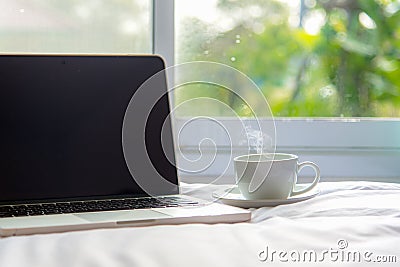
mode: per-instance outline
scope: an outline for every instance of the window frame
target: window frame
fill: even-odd
[[[275,121],[276,129],[276,152],[297,153],[301,160],[314,160],[321,168],[323,178],[337,180],[343,179],[360,180],[395,181],[399,182],[400,174],[400,118],[313,118],[277,117]],[[174,66],[175,43],[174,16],[174,0],[153,0],[153,52],[164,57],[168,66]],[[189,141],[183,143],[175,142],[184,153],[191,153],[198,152],[198,145]],[[175,118],[175,130],[184,122],[184,118]],[[207,171],[196,175],[205,177],[216,175]],[[224,123],[231,123],[230,118],[218,118]],[[233,149],[242,150],[244,146],[234,146]],[[226,175],[234,175],[231,167]],[[188,137],[198,134],[194,132],[187,133]],[[203,152],[207,153],[207,146]],[[187,175],[181,173],[183,177]],[[188,140],[192,138],[183,138]]]
[[[174,58],[175,43],[174,14],[174,0],[153,0],[152,7],[153,12],[152,16],[153,36],[153,45],[152,50],[154,54],[158,54],[162,56],[166,62],[166,66],[173,66],[175,61]]]

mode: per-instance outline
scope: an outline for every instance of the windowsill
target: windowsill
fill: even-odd
[[[235,184],[235,178],[232,176],[223,176],[215,180],[215,177],[205,176],[190,176],[180,175],[180,182],[191,184],[199,183],[202,184],[214,184],[218,185],[229,184]],[[320,182],[332,182],[355,181],[362,181],[375,182],[396,183],[400,183],[400,176],[396,177],[326,177],[322,175]],[[302,177],[297,180],[301,183],[310,183],[313,178],[311,177]]]
[[[312,161],[319,165],[323,177],[331,177],[335,179],[374,180],[397,181],[400,171],[400,164],[398,164],[400,157],[400,119],[379,119],[369,118],[349,119],[329,118],[325,119],[289,118],[279,118],[275,120],[276,130],[276,152],[290,153],[299,155],[299,161]],[[241,146],[236,143],[230,144],[233,139],[226,138],[225,133],[217,125],[203,120],[192,126],[190,130],[182,132],[180,137],[176,144],[180,146],[180,152],[192,159],[202,158],[197,164],[205,166],[216,155],[215,164],[203,172],[195,175],[203,178],[208,176],[215,177],[222,173],[226,176],[233,176],[232,160],[234,156],[248,154],[248,148]],[[217,118],[238,141],[238,136],[243,130],[243,126],[236,118]],[[190,170],[190,162],[185,161],[181,153],[177,153],[177,165]],[[185,122],[185,118],[177,118],[175,122],[175,129],[180,129]],[[196,141],[205,138],[215,141],[216,147],[206,142],[200,143]],[[312,175],[306,168],[302,175]],[[183,176],[191,175],[184,172]]]

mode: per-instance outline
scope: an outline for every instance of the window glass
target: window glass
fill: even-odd
[[[0,5],[1,14],[0,23],[0,51],[5,53],[20,52],[59,53],[148,53],[152,51],[151,0],[130,0],[120,1],[116,0],[100,1],[93,0],[85,1],[74,0],[66,1],[38,0],[1,0]]]
[[[176,28],[176,63],[198,60],[204,60],[220,62],[236,68],[252,78],[266,97],[275,116],[302,117],[400,117],[400,23],[400,0],[342,1],[310,0],[207,0],[197,1],[175,0]],[[207,86],[198,86],[197,90],[176,90],[176,104],[194,97],[207,96],[221,100],[233,108],[240,114],[240,108],[234,98],[226,95],[228,91],[223,91]]]

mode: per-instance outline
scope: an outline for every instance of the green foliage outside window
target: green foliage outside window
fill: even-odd
[[[224,63],[238,69],[252,78],[266,97],[275,116],[314,117],[400,117],[400,0],[333,0],[305,1],[301,11],[299,25],[295,26],[290,23],[290,9],[283,1],[263,0],[236,1],[232,0],[218,0],[218,8],[222,15],[231,16],[235,23],[231,30],[221,31],[197,18],[187,19],[178,39],[179,53],[178,61],[206,60]],[[181,90],[176,93],[177,103],[198,96],[209,96],[223,101],[244,116],[248,115],[239,102],[225,90],[208,86],[198,86],[193,90]],[[304,25],[308,18],[319,17],[319,28],[317,33],[309,33]]]

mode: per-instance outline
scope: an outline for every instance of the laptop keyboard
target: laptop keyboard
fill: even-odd
[[[0,218],[9,217],[32,216],[43,215],[60,214],[77,213],[88,212],[111,211],[121,210],[144,209],[155,208],[176,207],[195,206],[199,204],[198,202],[174,196],[170,197],[166,196],[156,198],[152,197],[120,199],[89,201],[60,202],[58,203],[33,204],[23,205],[16,205],[0,206]]]

